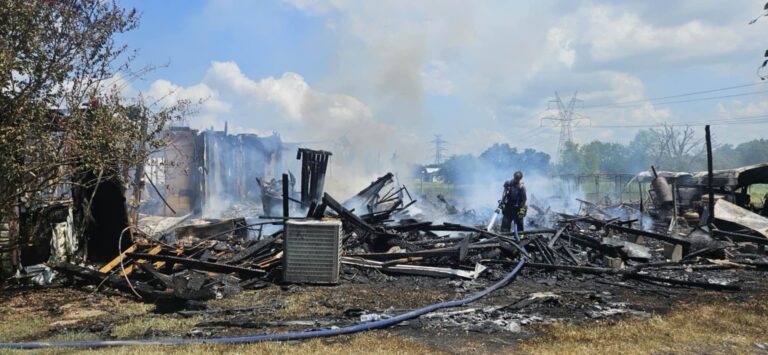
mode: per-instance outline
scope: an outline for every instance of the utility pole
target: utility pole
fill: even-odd
[[[706,140],[708,179],[707,178],[708,198],[708,203],[707,226],[710,227],[714,222],[715,213],[714,211],[715,203],[714,199],[713,180],[713,164],[712,149],[710,129],[710,125],[705,125],[705,140]]]
[[[575,109],[576,103],[582,101],[577,99],[577,91],[572,97],[567,106],[563,101],[556,90],[554,100],[550,101],[550,105],[549,109],[552,110],[554,105],[557,110],[557,114],[542,117],[542,120],[549,120],[554,122],[556,127],[560,127],[560,135],[558,143],[557,158],[558,162],[562,163],[562,155],[568,142],[573,142],[573,128],[582,120],[589,120],[589,118],[575,113]]]
[[[444,153],[447,149],[443,146],[447,143],[444,139],[443,141],[442,135],[434,135],[435,138],[430,142],[434,144],[435,150],[434,157],[436,166],[440,164],[444,161]]]

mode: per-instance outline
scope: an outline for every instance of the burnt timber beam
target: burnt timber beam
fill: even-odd
[[[673,244],[681,245],[685,248],[689,248],[691,244],[689,241],[652,232],[626,227],[615,224],[611,224],[592,218],[581,220],[581,222],[592,224],[598,227],[612,229],[624,233],[643,236],[649,238],[664,241]]]
[[[251,277],[266,274],[265,270],[247,268],[224,264],[208,262],[188,258],[165,255],[154,255],[143,253],[130,253],[127,255],[133,258],[157,261],[164,261],[170,263],[180,264],[189,268],[214,272],[229,273],[235,273]]]

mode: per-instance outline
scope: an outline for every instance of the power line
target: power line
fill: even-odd
[[[435,150],[434,157],[436,166],[437,165],[441,164],[443,161],[444,152],[447,150],[444,146],[444,144],[448,143],[442,138],[442,135],[434,135],[435,138],[431,141],[435,146]]]
[[[665,125],[668,127],[682,127],[687,126],[691,127],[695,126],[718,125],[742,125],[763,124],[768,123],[768,116],[766,119],[758,121],[744,122],[737,123],[729,122],[722,122],[714,123],[704,122],[682,123],[669,123]],[[663,124],[650,124],[646,125],[601,125],[586,127],[587,128],[597,128],[595,129],[604,128],[656,128],[666,126]]]
[[[541,131],[544,127],[543,125],[540,125],[526,131],[522,133],[516,133],[515,136],[519,137],[524,141],[528,140],[531,137],[541,132],[537,132],[537,131]]]
[[[582,128],[647,128],[669,126],[673,127],[678,126],[694,126],[715,125],[745,125],[763,123],[768,123],[768,114],[762,114],[764,115],[745,116],[701,121],[664,123],[644,124],[626,124],[622,125],[618,124],[610,125],[595,125],[585,126]]]
[[[747,93],[742,93],[736,94],[715,96],[700,98],[682,100],[661,102],[652,103],[656,106],[659,106],[672,104],[692,102],[713,100],[727,98],[746,96],[752,95],[756,95],[768,93],[768,89],[764,91],[762,91]],[[600,107],[607,108],[624,108],[643,105],[641,104],[628,104],[626,105],[616,105],[610,106],[608,105]],[[595,108],[598,106],[593,106],[591,107]],[[648,101],[647,103],[651,103],[653,102]]]
[[[681,97],[692,96],[736,89],[767,84],[764,82],[759,82],[757,83],[746,84],[740,85],[730,86],[722,88],[697,91],[673,95],[648,98],[649,99],[626,101],[616,102],[608,104],[588,105],[584,106],[584,108],[606,107],[627,105],[631,106],[634,104],[639,104],[654,101],[672,99]],[[742,95],[751,95],[752,93],[739,94]]]
[[[524,136],[522,138],[519,142],[516,142],[516,144],[527,143],[531,143],[535,137],[536,139],[548,130],[543,129],[549,126],[539,126],[531,130]]]
[[[589,118],[574,113],[575,106],[577,102],[582,101],[577,99],[577,91],[572,97],[568,104],[564,104],[557,91],[555,93],[555,100],[550,101],[550,104],[555,104],[556,108],[558,111],[556,115],[551,115],[542,117],[542,120],[549,120],[554,122],[556,126],[560,126],[560,134],[557,152],[558,156],[557,158],[559,161],[568,142],[573,142],[573,128],[577,125],[578,121]]]

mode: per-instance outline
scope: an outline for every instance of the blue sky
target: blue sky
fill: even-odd
[[[309,80],[317,80],[322,74],[331,50],[331,46],[320,46],[320,42],[326,42],[331,38],[322,38],[323,23],[318,19],[308,17],[286,4],[267,1],[190,1],[171,0],[167,1],[122,1],[123,6],[137,8],[142,16],[140,28],[121,36],[122,41],[139,51],[140,56],[136,64],[161,64],[171,61],[171,66],[147,75],[147,79],[166,79],[182,85],[192,85],[200,80],[213,60],[235,60],[243,71],[254,77],[278,76],[287,71],[299,72]]]
[[[263,133],[278,131],[286,139],[341,147],[340,137],[357,149],[399,154],[413,161],[427,160],[431,153],[428,142],[434,134],[442,134],[449,142],[450,154],[477,153],[495,142],[507,142],[520,148],[531,147],[553,153],[557,147],[558,128],[539,128],[555,90],[567,99],[577,90],[584,106],[616,103],[759,82],[755,70],[768,43],[764,36],[768,21],[746,24],[763,9],[760,1],[679,0],[675,1],[541,1],[533,2],[440,0],[404,1],[289,0],[283,1],[120,1],[123,6],[136,8],[143,14],[140,28],[119,38],[140,53],[133,66],[169,64],[132,83],[131,90],[155,97],[205,99],[197,115],[189,119],[190,126],[222,128],[225,120],[234,131]],[[609,107],[579,110],[594,126],[697,122],[768,113],[766,94],[744,96],[663,106],[658,101],[625,108]],[[768,136],[766,125],[713,126],[717,141],[724,144]],[[582,143],[597,139],[627,143],[638,128],[576,128],[576,141]],[[760,85],[701,96],[736,94],[766,91],[768,87]]]

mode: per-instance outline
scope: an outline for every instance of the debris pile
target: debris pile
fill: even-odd
[[[219,298],[238,293],[245,289],[263,286],[265,281],[273,279],[272,272],[281,260],[280,235],[269,235],[257,240],[248,240],[246,230],[255,226],[245,224],[245,219],[235,219],[205,225],[180,227],[175,230],[176,240],[170,244],[142,235],[118,257],[97,270],[66,263],[58,263],[51,265],[54,269],[66,275],[80,278],[99,285],[106,285],[131,293],[148,300],[206,300]]]
[[[134,243],[115,259],[97,270],[66,263],[57,263],[51,266],[59,272],[98,285],[104,285],[134,294],[148,301],[168,300],[197,301],[222,298],[242,291],[282,281],[285,258],[285,235],[282,226],[293,220],[341,221],[339,262],[345,270],[359,270],[346,280],[360,280],[369,274],[414,275],[474,280],[481,278],[496,280],[512,265],[524,257],[533,273],[558,271],[605,276],[604,283],[640,289],[642,285],[688,287],[725,291],[741,290],[738,278],[716,272],[729,269],[765,271],[768,266],[764,251],[768,239],[748,230],[729,231],[692,229],[683,234],[669,235],[637,228],[638,219],[611,218],[598,206],[587,203],[579,215],[556,213],[547,208],[532,206],[543,219],[553,221],[546,227],[518,234],[496,232],[482,221],[474,225],[430,222],[408,208],[416,202],[405,187],[394,184],[394,176],[390,173],[379,178],[357,194],[342,203],[325,193],[318,202],[310,198],[301,218],[265,216],[254,224],[242,218],[178,227],[160,237],[134,233]],[[510,318],[502,327],[515,327]],[[447,215],[455,215],[459,211],[453,207]]]

